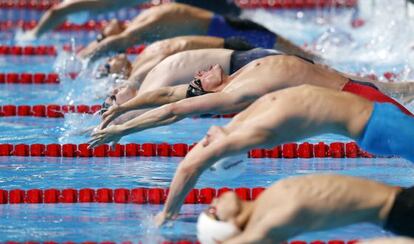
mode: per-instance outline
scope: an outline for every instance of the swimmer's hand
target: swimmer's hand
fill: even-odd
[[[160,212],[154,217],[155,225],[158,227],[162,226],[166,221],[165,214],[164,212]]]
[[[94,57],[96,52],[98,48],[97,44],[96,42],[92,42],[92,43],[88,45],[88,46],[84,48],[77,54],[78,58],[83,59],[83,60],[90,59],[90,62],[92,62],[96,59]]]
[[[92,133],[92,139],[88,141],[88,144],[90,144],[88,148],[90,149],[106,143],[110,143],[112,148],[114,149],[115,145],[119,142],[123,135],[122,132],[122,127],[118,125],[113,125],[109,127],[104,129],[98,130],[97,131]]]
[[[167,214],[163,211],[161,212],[159,212],[154,218],[155,224],[157,227],[161,227],[163,225],[169,220],[173,220],[177,218],[177,215],[173,215],[172,217],[168,217]]]
[[[124,109],[120,106],[115,103],[102,115],[102,122],[100,126],[100,129],[104,129],[112,122],[118,117],[124,113]]]

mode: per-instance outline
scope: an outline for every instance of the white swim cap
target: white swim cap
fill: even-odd
[[[218,242],[222,242],[231,238],[241,233],[239,228],[233,224],[229,222],[219,221],[215,220],[207,215],[207,214],[203,212],[198,216],[197,227],[197,237],[201,244],[215,244]]]
[[[210,166],[210,171],[211,171],[218,176],[228,179],[231,179],[236,178],[242,174],[245,170],[246,166],[245,163],[246,157],[243,155],[239,154],[239,155],[227,157],[223,158],[219,160],[211,167]]]

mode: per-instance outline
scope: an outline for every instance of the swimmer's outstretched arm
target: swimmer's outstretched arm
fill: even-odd
[[[38,25],[31,32],[37,37],[39,37],[45,33],[56,27],[64,22],[69,15],[75,13],[83,11],[88,11],[93,10],[94,12],[98,12],[111,11],[119,9],[123,7],[132,6],[144,1],[145,0],[132,1],[122,0],[118,1],[108,0],[75,0],[71,1],[65,1],[52,8],[45,13],[40,20]]]
[[[158,108],[149,111],[132,120],[120,125],[112,126],[98,131],[92,134],[92,138],[90,141],[92,147],[111,142],[124,136],[144,130],[174,123],[187,117],[209,113],[229,113],[242,110],[250,104],[250,100],[248,101],[244,100],[243,96],[222,92],[203,95],[202,96],[184,99],[178,102],[168,104]]]
[[[168,196],[165,206],[162,212],[158,214],[155,220],[157,225],[161,225],[167,220],[175,218],[178,214],[186,196],[195,185],[202,172],[213,165],[218,159],[247,151],[253,147],[267,142],[268,136],[268,132],[249,128],[234,132],[229,135],[209,143],[208,135],[204,138],[189,152],[185,158],[179,165],[175,173],[174,177],[170,186],[170,190]]]
[[[179,101],[186,98],[186,92],[189,85],[178,85],[180,86],[168,87],[163,87],[156,90],[143,93],[136,96],[132,99],[123,104],[116,106],[111,106],[109,110],[103,114],[103,121],[101,124],[102,129],[106,128],[111,122],[121,115],[133,110],[142,109],[146,109],[156,107],[175,102]]]

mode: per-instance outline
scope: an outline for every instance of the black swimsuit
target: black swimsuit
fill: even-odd
[[[396,197],[394,204],[390,212],[384,228],[396,234],[410,237],[414,237],[414,187],[406,188],[401,191]]]

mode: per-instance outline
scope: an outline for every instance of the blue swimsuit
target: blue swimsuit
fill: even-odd
[[[374,109],[361,137],[357,142],[362,149],[374,154],[386,156],[400,156],[414,163],[414,117],[404,114],[399,108],[392,104],[388,103],[374,103]]]
[[[249,20],[243,20],[239,18],[235,17],[216,15],[214,15],[210,23],[208,34],[209,35],[223,38],[236,37],[242,38],[246,42],[255,47],[269,48],[273,48],[275,44],[277,39],[277,35],[258,24]]]

